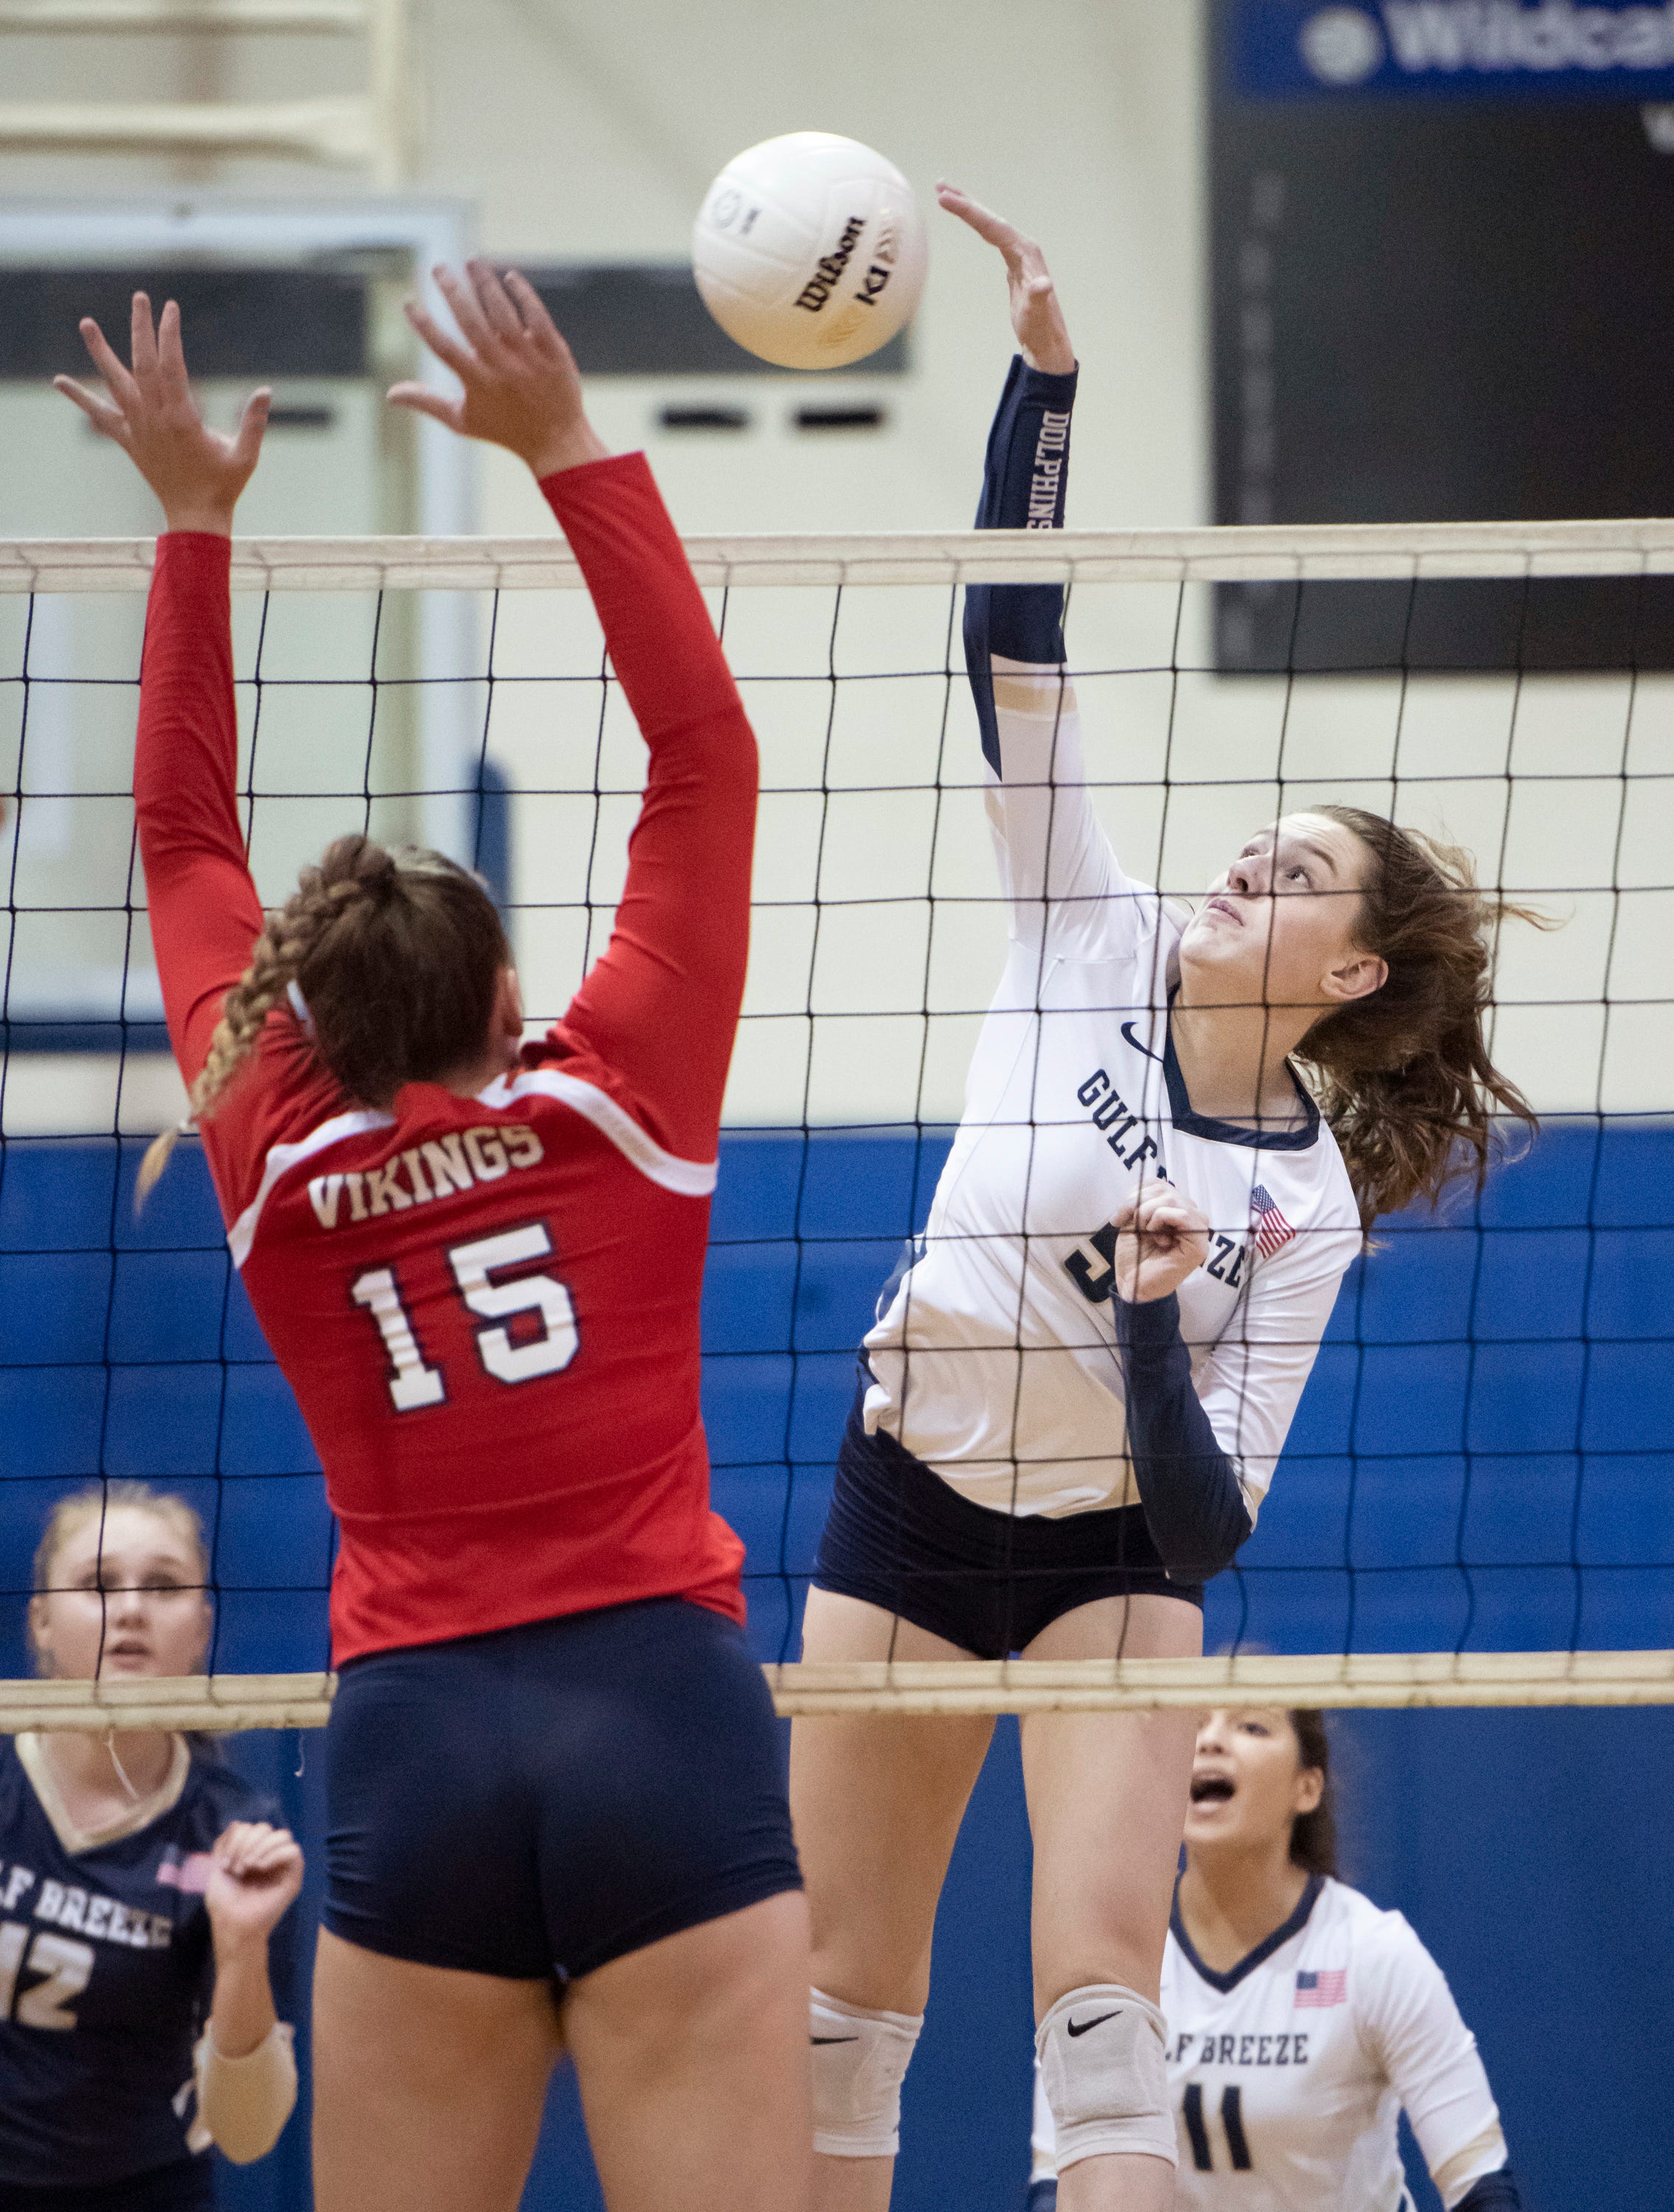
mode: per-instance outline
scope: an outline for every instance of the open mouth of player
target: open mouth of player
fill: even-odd
[[[1193,1805],[1228,1802],[1234,1794],[1234,1785],[1231,1778],[1223,1775],[1210,1774],[1193,1777],[1190,1790],[1190,1802]]]

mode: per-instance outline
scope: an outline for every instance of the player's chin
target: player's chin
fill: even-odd
[[[1183,970],[1212,974],[1222,1003],[1259,1002],[1270,981],[1271,961],[1267,947],[1250,927],[1228,921],[1205,908],[1195,916],[1180,939],[1180,958]]]
[[[1203,1806],[1194,1805],[1189,1808],[1183,1831],[1183,1839],[1188,1847],[1214,1845],[1226,1840],[1235,1824],[1228,1818],[1228,1807],[1222,1802]]]

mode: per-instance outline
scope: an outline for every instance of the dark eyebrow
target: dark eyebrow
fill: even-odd
[[[1334,859],[1328,850],[1313,841],[1305,837],[1299,837],[1296,841],[1303,848],[1315,856],[1334,877],[1339,872]]]

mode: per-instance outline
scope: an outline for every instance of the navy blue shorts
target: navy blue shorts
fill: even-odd
[[[167,2166],[118,2181],[101,2184],[60,2186],[7,2184],[0,2180],[0,2212],[214,2212],[213,2157],[204,2154],[187,2156]]]
[[[1005,1658],[1026,1648],[1052,1621],[1078,1607],[1107,1596],[1157,1593],[1202,1605],[1202,1585],[1169,1580],[1137,1506],[1083,1512],[1057,1519],[1001,1513],[970,1502],[885,1431],[865,1434],[861,1407],[867,1379],[864,1372],[840,1449],[832,1501],[816,1559],[816,1586],[863,1600],[985,1659]]]
[[[357,1659],[343,1668],[326,1737],[328,1809],[326,1927],[348,1942],[412,1962],[513,1978],[574,1979],[638,1948],[801,1885],[788,1813],[781,1738],[764,1679],[739,1628],[714,1612],[679,1598],[660,1598]]]

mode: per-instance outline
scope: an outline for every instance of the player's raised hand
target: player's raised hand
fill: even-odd
[[[267,1937],[298,1894],[303,1876],[303,1856],[292,1833],[264,1822],[234,1821],[218,1837],[213,1849],[213,1868],[204,1893],[218,1956]]]
[[[1065,374],[1076,367],[1076,358],[1054,284],[1040,247],[1012,225],[951,184],[937,183],[937,203],[1001,252],[1006,267],[1012,325],[1022,353],[1029,365],[1049,374]]]
[[[124,365],[92,317],[81,320],[80,332],[110,394],[106,399],[64,374],[54,378],[54,387],[82,410],[99,432],[125,449],[163,506],[168,530],[196,530],[231,536],[235,504],[257,464],[272,396],[265,387],[256,392],[246,404],[238,430],[230,439],[205,425],[191,388],[182,344],[180,313],[177,302],[167,301],[155,326],[149,296],[136,291],[132,301],[130,367]]]
[[[434,277],[452,311],[462,337],[447,334],[418,301],[409,301],[405,311],[414,329],[464,386],[461,398],[447,398],[414,380],[395,385],[386,395],[391,403],[429,416],[459,434],[503,447],[522,459],[538,477],[607,454],[585,418],[579,379],[571,351],[533,287],[516,270],[502,276],[484,261],[473,258],[462,274],[438,266]]]
[[[1169,1182],[1154,1176],[1141,1184],[1114,1215],[1113,1224],[1118,1231],[1114,1257],[1117,1294],[1128,1303],[1147,1303],[1167,1296],[1209,1257],[1210,1225],[1205,1217]]]

